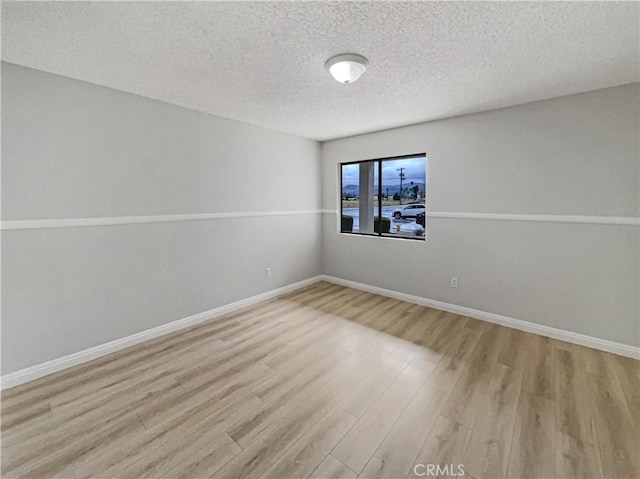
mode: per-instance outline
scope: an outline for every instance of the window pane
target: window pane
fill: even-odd
[[[374,218],[377,213],[378,165],[378,161],[368,161],[355,164],[342,165],[341,175],[342,195],[341,203],[342,209],[341,232],[347,233],[351,232],[363,234],[374,234]]]
[[[415,157],[414,158],[387,160],[382,160],[382,191],[383,199],[382,216],[389,219],[383,221],[382,235],[386,236],[419,238],[424,239],[426,233],[422,224],[425,218],[420,215],[426,212],[426,157]],[[386,232],[385,223],[389,224],[389,228]]]

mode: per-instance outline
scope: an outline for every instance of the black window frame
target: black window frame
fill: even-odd
[[[371,237],[388,238],[417,241],[424,241],[426,244],[426,224],[425,227],[425,236],[397,236],[390,234],[383,234],[380,227],[377,233],[346,232],[342,231],[341,221],[343,214],[343,181],[342,166],[349,165],[360,164],[374,162],[378,162],[378,187],[377,191],[378,201],[378,218],[382,218],[382,165],[384,161],[390,161],[403,159],[424,158],[425,164],[425,173],[427,156],[425,151],[424,153],[417,153],[406,155],[400,155],[396,156],[346,162],[342,162],[338,164],[339,170],[339,187],[340,215],[338,224],[340,225],[339,232],[347,235]],[[426,213],[427,179],[425,174],[425,217]],[[403,205],[405,207],[410,205]]]

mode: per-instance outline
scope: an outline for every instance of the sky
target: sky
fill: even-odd
[[[382,174],[383,178],[383,185],[398,185],[400,181],[399,173],[397,169],[404,167],[405,178],[402,182],[406,184],[412,181],[419,183],[425,183],[426,179],[426,167],[424,157],[419,158],[404,159],[384,161]],[[359,164],[353,164],[342,166],[343,185],[359,185]],[[377,183],[377,164],[376,166],[376,185]]]

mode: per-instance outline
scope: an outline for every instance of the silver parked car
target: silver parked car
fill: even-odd
[[[422,213],[424,214],[426,210],[425,205],[421,204],[410,204],[408,205],[394,210],[393,215],[395,219],[407,218],[410,217],[415,218],[418,214]]]

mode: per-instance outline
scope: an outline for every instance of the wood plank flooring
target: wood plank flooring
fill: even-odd
[[[1,457],[2,478],[305,478],[322,479],[456,477],[460,465],[468,478],[640,478],[640,366],[638,361],[323,282],[2,392]]]

